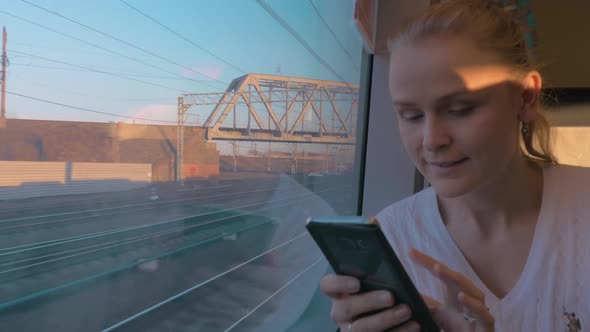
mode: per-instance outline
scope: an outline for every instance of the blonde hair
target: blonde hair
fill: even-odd
[[[513,67],[517,72],[526,73],[536,69],[525,41],[524,29],[514,20],[510,14],[499,8],[492,1],[476,0],[454,0],[433,6],[413,20],[392,39],[389,44],[390,51],[394,50],[397,46],[423,40],[436,35],[467,36],[479,47],[496,54],[503,63]],[[537,105],[538,116],[535,120],[527,124],[527,130],[522,132],[520,139],[520,148],[523,155],[528,158],[554,164],[558,162],[551,152],[550,137],[550,127],[546,118],[541,112],[541,104],[540,99]]]

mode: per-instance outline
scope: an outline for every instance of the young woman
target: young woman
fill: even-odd
[[[585,239],[590,233],[590,169],[558,165],[549,150],[548,125],[540,111],[541,77],[530,61],[522,31],[509,15],[489,2],[453,0],[431,8],[399,34],[391,43],[390,90],[402,140],[408,155],[433,187],[388,207],[377,215],[377,219],[415,284],[426,300],[438,325],[446,331],[581,331],[582,326],[590,326],[590,241]],[[353,277],[329,275],[321,279],[321,289],[333,302],[331,317],[343,331],[419,331],[419,324],[410,320],[411,312],[407,306],[397,305],[393,295],[385,291],[359,293],[359,281]]]

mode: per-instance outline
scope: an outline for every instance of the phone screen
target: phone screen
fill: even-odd
[[[380,246],[380,242],[376,240],[373,231],[364,230],[359,230],[353,237],[343,234],[324,234],[323,239],[338,265],[335,269],[341,274],[353,276],[360,280],[367,290],[389,288],[399,291],[405,288],[395,272],[393,267]]]

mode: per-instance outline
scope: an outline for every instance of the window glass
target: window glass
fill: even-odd
[[[559,163],[579,166],[590,167],[590,146],[584,143],[590,139],[590,116],[588,112],[590,105],[590,89],[586,88],[563,88],[559,89],[549,89],[547,94],[553,102],[546,102],[546,111],[551,127],[550,131],[551,137],[551,146],[556,157]]]
[[[318,293],[318,281],[329,267],[303,226],[307,216],[356,215],[358,206],[359,150],[365,110],[358,106],[365,87],[361,85],[363,56],[362,41],[353,22],[353,1],[327,0],[289,1],[270,0],[160,1],[118,0],[104,1],[26,0],[4,1],[0,7],[0,21],[5,28],[2,79],[3,84],[0,143],[0,331],[295,331],[330,325],[327,300]]]

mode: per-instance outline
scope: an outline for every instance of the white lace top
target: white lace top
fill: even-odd
[[[376,215],[390,243],[420,291],[446,303],[444,285],[422,268],[414,265],[408,258],[408,250],[413,247],[430,255],[470,278],[486,294],[486,303],[496,319],[496,331],[581,331],[590,330],[590,168],[559,165],[544,169],[544,184],[542,205],[531,248],[524,270],[514,288],[503,298],[499,299],[485,286],[472,269],[447,231],[440,216],[434,190],[430,188],[388,207]],[[575,328],[579,323],[582,329]]]

